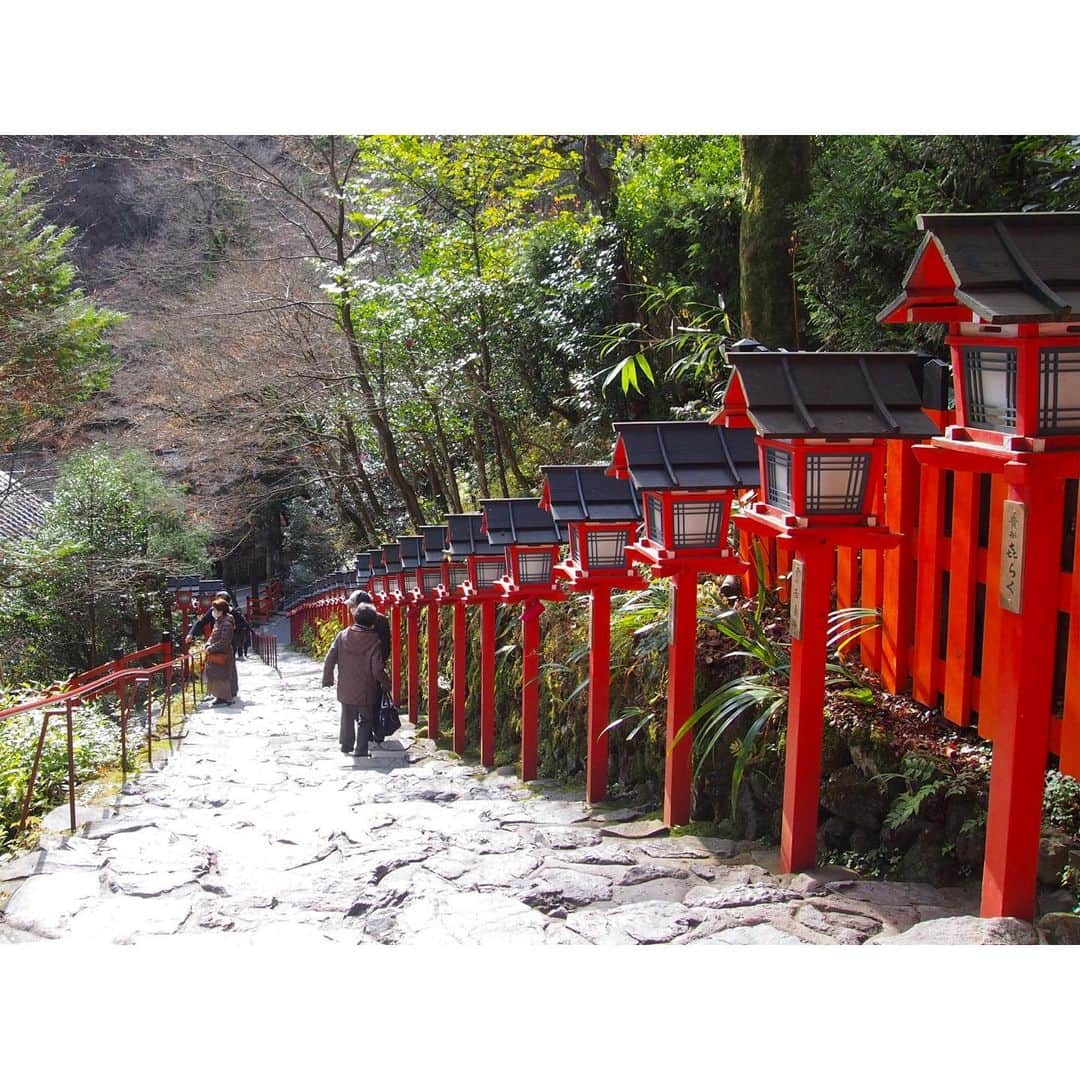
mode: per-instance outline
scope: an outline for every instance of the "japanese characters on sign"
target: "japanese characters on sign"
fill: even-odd
[[[790,636],[793,641],[801,639],[803,614],[804,573],[805,567],[801,559],[795,559],[792,564],[790,574],[790,605],[789,609],[790,623]]]
[[[1025,507],[1023,503],[1015,500],[1005,500],[1003,504],[1003,515],[999,599],[1001,608],[1016,614],[1021,612],[1023,595],[1023,560],[1025,540]]]

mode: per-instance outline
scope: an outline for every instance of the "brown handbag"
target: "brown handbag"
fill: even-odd
[[[206,653],[205,656],[207,663],[215,665],[227,665],[228,661],[228,653]]]

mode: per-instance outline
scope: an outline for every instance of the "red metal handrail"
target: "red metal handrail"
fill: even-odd
[[[84,703],[110,693],[116,693],[120,709],[121,765],[124,776],[127,771],[127,720],[134,693],[140,683],[146,685],[147,759],[152,765],[153,719],[153,680],[156,675],[162,678],[165,695],[162,710],[166,716],[168,738],[172,738],[171,716],[173,673],[179,671],[182,709],[186,709],[186,686],[192,685],[192,707],[197,708],[195,677],[203,684],[204,652],[172,654],[170,641],[162,643],[124,656],[102,666],[106,673],[98,675],[100,668],[85,672],[76,677],[79,684],[57,693],[0,711],[0,720],[24,713],[42,710],[43,719],[21,815],[19,831],[24,831],[39,769],[50,717],[60,715],[66,716],[68,748],[68,784],[71,830],[76,830],[76,820],[74,794],[75,778],[73,739],[73,710]],[[128,667],[128,663],[155,655],[164,654],[165,660],[149,667]]]

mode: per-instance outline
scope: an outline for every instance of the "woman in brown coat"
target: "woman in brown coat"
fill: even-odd
[[[338,668],[337,700],[341,703],[340,740],[341,752],[367,758],[372,725],[380,704],[383,690],[389,690],[390,682],[385,673],[383,651],[375,626],[375,609],[361,605],[355,612],[353,625],[339,633],[325,658],[322,686],[334,686],[334,667]]]
[[[214,621],[213,629],[206,645],[207,660],[204,673],[208,693],[215,697],[214,705],[224,705],[233,703],[238,691],[238,678],[232,641],[235,631],[234,621],[230,615],[228,600],[216,599],[210,607]]]

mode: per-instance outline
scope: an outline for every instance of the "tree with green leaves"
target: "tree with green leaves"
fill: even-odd
[[[36,538],[3,550],[6,589],[0,590],[0,652],[6,657],[3,678],[52,678],[97,665],[113,647],[145,646],[153,641],[152,622],[162,628],[165,575],[204,568],[207,536],[186,518],[182,493],[164,482],[145,453],[133,450],[116,455],[100,445],[72,454],[64,464],[44,526]]]
[[[877,314],[896,294],[921,236],[914,221],[919,213],[1072,209],[1080,204],[1080,149],[1076,140],[1059,137],[975,136],[848,136],[816,138],[810,195],[794,212],[798,238],[795,277],[807,311],[812,347],[861,349],[939,346],[943,331],[939,326],[885,327],[877,323]]]
[[[56,415],[105,385],[115,362],[104,333],[121,319],[118,314],[92,305],[76,285],[76,271],[69,259],[75,231],[44,224],[41,206],[32,200],[32,183],[18,180],[15,172],[0,161],[0,449],[12,450],[28,423],[47,415]]]

